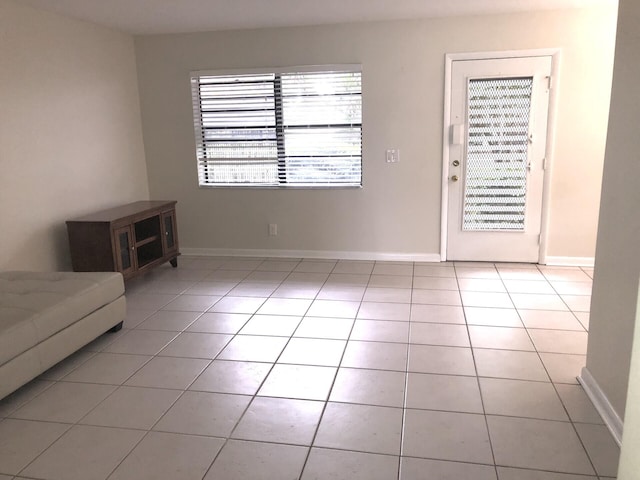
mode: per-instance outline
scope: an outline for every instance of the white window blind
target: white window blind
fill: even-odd
[[[259,73],[221,75],[199,72],[193,73],[191,78],[199,181],[200,186],[243,186],[322,187],[360,186],[362,182],[362,157],[361,152],[362,124],[361,71],[353,67],[346,69],[296,70]]]

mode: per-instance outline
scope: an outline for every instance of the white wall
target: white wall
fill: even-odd
[[[70,267],[65,220],[97,209],[149,197],[142,137],[133,40],[131,36],[26,7],[13,0],[0,0],[0,232],[3,232],[0,251],[0,269],[64,269]]]
[[[559,81],[560,97],[549,237],[549,256],[593,257],[610,87],[615,26],[615,8],[591,9],[347,25],[135,37],[150,191],[153,197],[177,199],[182,247],[193,248],[275,249],[417,254],[439,253],[444,63],[445,53],[562,47],[562,63]],[[364,188],[360,190],[298,190],[198,189],[188,71],[202,69],[221,69],[361,62],[363,70],[363,122]],[[400,164],[385,164],[384,153],[386,148],[400,148]],[[267,236],[267,223],[279,224],[278,237]]]
[[[602,189],[602,197],[591,310],[589,341],[587,355],[587,368],[605,394],[620,418],[624,418],[630,363],[638,294],[638,279],[640,275],[640,212],[640,190],[638,183],[640,176],[640,97],[638,93],[640,37],[640,7],[635,0],[626,0],[620,3],[620,10],[610,117]]]
[[[628,392],[626,402],[626,408],[623,438],[619,468],[618,469],[618,480],[638,480],[640,477],[640,455],[637,454],[640,450],[640,328],[635,328],[633,339],[633,343],[629,375]],[[640,321],[640,309],[637,304],[635,320],[635,324]],[[640,292],[637,297],[640,305]],[[636,16],[637,21],[640,16]],[[640,27],[640,24],[635,26]]]

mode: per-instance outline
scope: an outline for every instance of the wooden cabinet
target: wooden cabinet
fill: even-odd
[[[176,268],[179,251],[175,205],[176,201],[142,201],[98,212],[66,222],[72,261],[74,271],[120,271],[126,280],[168,261]]]

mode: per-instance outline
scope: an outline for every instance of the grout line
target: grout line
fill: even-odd
[[[234,339],[238,337],[238,332],[248,324],[256,313],[267,301],[271,297],[267,297],[249,317],[224,346],[219,350],[215,356],[203,370],[196,376],[170,408],[166,410],[164,414],[158,420],[154,425],[154,428],[184,395],[189,389],[213,363]],[[274,362],[251,398],[247,403],[235,424],[227,436],[225,437],[222,445],[214,457],[204,473],[203,478],[207,475],[213,465],[231,438],[233,433],[244,416],[255,398],[259,390],[269,374],[273,369],[276,363]],[[262,260],[253,271],[256,271],[263,262]],[[233,288],[221,298],[224,298],[236,287]],[[244,278],[250,275],[248,273]]]
[[[598,470],[596,468],[595,463],[590,454],[581,436],[580,436],[574,421],[571,416],[568,409],[559,392],[556,385],[552,382],[552,386],[565,412],[569,420],[575,434],[586,455],[591,466],[596,475],[598,474]],[[546,366],[543,361],[536,347],[536,350],[545,370],[551,379]],[[557,290],[549,280],[552,289],[557,293]],[[568,308],[569,307],[566,303],[562,296],[558,295]],[[573,313],[571,309],[568,310]]]
[[[465,321],[465,325],[475,371],[476,383],[478,390],[478,394],[480,398],[487,436],[493,462],[494,471],[496,475],[498,479],[498,472],[497,468],[494,448],[488,421],[484,399],[480,383],[480,377],[478,371],[475,350],[471,338],[469,327],[466,316],[466,313],[463,306],[462,309]],[[454,265],[454,271],[456,274],[456,282],[458,285],[459,293],[461,301],[461,305],[463,305],[462,294],[460,290],[460,282],[457,273],[457,269]],[[502,282],[502,280],[498,272],[498,276]]]
[[[412,324],[411,317],[413,301],[413,293],[414,289],[413,287],[415,280],[415,263],[412,264],[412,285],[410,297],[411,303],[409,314],[409,326],[407,334],[407,352],[405,364],[403,400],[401,427],[400,450],[400,454],[398,460],[398,480],[401,480],[402,476],[402,459],[404,454],[404,450],[406,426],[407,406],[409,382],[409,363],[411,352],[411,342]]]
[[[224,268],[224,265],[238,260],[228,256],[219,260],[220,263],[213,269],[190,269],[190,268],[183,268],[181,272],[202,271],[202,274],[188,274],[188,278],[166,279],[167,275],[163,275],[165,272],[158,272],[159,275],[151,275],[156,272],[150,272],[146,279],[139,279],[148,283],[139,289],[134,289],[134,293],[128,294],[130,297],[148,293],[149,295],[165,295],[168,298],[170,295],[173,297],[163,305],[156,308],[141,308],[150,311],[151,313],[123,335],[120,335],[104,345],[97,351],[86,350],[91,355],[56,380],[46,380],[52,383],[29,399],[22,402],[9,413],[7,415],[11,415],[19,409],[39,397],[57,383],[71,383],[64,379],[89,361],[99,353],[115,354],[114,355],[131,355],[138,356],[138,353],[123,353],[124,354],[103,351],[112,344],[135,330],[142,332],[161,331],[166,333],[175,333],[177,335],[167,344],[168,346],[175,338],[186,332],[191,325],[207,312],[202,312],[192,321],[186,327],[178,331],[153,330],[153,329],[137,328],[159,312],[171,312],[170,310],[161,310],[169,304],[182,296],[194,296],[200,294],[187,293],[187,291],[201,283],[225,283],[225,284],[234,284],[225,294],[209,295],[204,293],[202,296],[216,296],[221,297],[210,308],[225,297],[239,297],[239,298],[264,298],[264,300],[254,313],[250,314],[242,325],[234,334],[224,334],[230,337],[228,341],[217,353],[213,359],[205,358],[209,362],[184,389],[168,389],[180,392],[175,400],[158,419],[150,429],[129,428],[130,430],[147,431],[109,475],[115,471],[185,394],[186,392],[203,392],[203,393],[221,394],[221,395],[238,395],[239,396],[251,397],[231,432],[225,439],[223,444],[209,466],[209,470],[226,445],[253,402],[258,397],[258,393],[277,364],[283,353],[293,338],[311,338],[316,339],[317,337],[294,337],[305,318],[323,318],[323,317],[308,317],[307,315],[313,304],[325,287],[331,284],[336,290],[344,287],[364,287],[362,295],[359,300],[348,300],[348,301],[357,301],[359,304],[353,319],[347,319],[352,322],[346,339],[327,339],[321,337],[320,339],[344,342],[345,346],[342,351],[337,367],[327,367],[327,365],[321,365],[322,367],[333,368],[336,370],[325,400],[323,401],[323,408],[314,432],[313,439],[309,446],[301,474],[304,472],[312,448],[323,448],[325,447],[315,447],[314,444],[340,369],[346,369],[379,371],[402,371],[402,370],[384,370],[385,369],[369,368],[369,367],[346,367],[342,365],[345,355],[351,342],[355,342],[357,340],[351,339],[358,319],[358,315],[363,303],[385,303],[385,304],[402,305],[407,304],[406,302],[373,301],[366,302],[364,299],[368,289],[401,289],[402,290],[410,290],[410,300],[408,304],[411,311],[414,305],[435,305],[435,304],[414,304],[413,301],[414,290],[445,291],[440,289],[416,289],[414,288],[416,278],[455,278],[458,290],[446,290],[446,291],[457,291],[459,296],[462,295],[455,265],[437,265],[442,267],[451,267],[454,272],[454,277],[416,276],[416,264],[411,261],[412,275],[392,275],[387,273],[375,273],[375,269],[378,264],[388,264],[388,262],[374,262],[365,285],[360,284],[335,284],[329,281],[340,262],[336,260],[330,272],[295,272],[295,270],[305,259],[298,259],[296,265],[290,272],[277,272],[283,274],[282,280],[278,281],[253,280],[248,278],[252,273],[261,272],[268,275],[268,273],[276,273],[268,270],[259,270],[259,268],[270,260],[263,258],[251,262],[256,262],[253,270],[242,270],[242,271]],[[220,359],[219,356],[233,339],[248,335],[239,333],[254,317],[262,315],[257,312],[270,298],[289,299],[292,297],[275,297],[277,290],[295,273],[316,275],[315,274],[324,275],[326,273],[326,277],[313,298],[305,298],[311,301],[302,315],[291,315],[292,318],[298,317],[299,321],[291,334],[286,336],[274,336],[274,335],[252,335],[267,338],[288,338],[280,352],[273,362],[258,362],[248,361],[247,360]],[[253,395],[236,394],[237,393],[211,392],[201,390],[189,390],[190,388],[215,361],[237,361],[272,365]],[[408,323],[407,341],[404,344],[407,346],[404,373],[405,382],[404,382],[403,403],[402,403],[402,424],[401,424],[400,455],[398,456],[398,478],[401,475],[403,453],[404,453],[406,411],[407,411],[408,379],[409,379],[409,358],[412,346],[424,344],[411,344],[411,329],[414,324],[450,324],[441,322],[418,322],[412,320],[410,315],[408,321],[384,320],[384,321],[393,321],[398,323]],[[63,423],[69,427],[53,442],[22,469],[21,472],[43,455],[47,451],[73,428],[81,423],[80,422],[110,398],[122,387],[126,386],[131,388],[166,389],[165,387],[137,387],[123,384],[155,358],[187,358],[187,357],[169,357],[161,354],[166,345],[154,355],[144,355],[151,357],[124,381],[117,385],[109,385],[115,387],[110,393],[75,423]],[[560,396],[555,382],[552,381],[547,368],[542,360],[539,350],[533,343],[528,327],[523,325],[534,347],[534,349],[550,381],[538,383],[551,383],[567,415],[568,421],[561,421],[561,420],[535,419],[536,420],[560,422],[559,423],[571,423],[575,433],[578,437],[594,471],[595,467],[576,429],[576,423],[587,423],[587,422],[575,422],[571,418],[564,402]],[[232,290],[246,283],[260,284],[263,283],[270,286],[267,289],[277,285],[267,296],[233,295]],[[462,305],[449,306],[453,308],[461,308],[465,317],[465,328],[467,329],[467,336],[469,340],[469,347],[457,347],[457,348],[470,348],[474,363],[475,375],[480,393],[487,431],[489,432],[487,416],[480,386],[480,378],[485,378],[478,375],[474,347],[471,344],[469,325],[466,319],[466,313]],[[161,284],[163,281],[168,283],[173,281],[191,285],[181,291],[181,293],[157,293],[149,290],[152,284]],[[375,280],[376,277],[388,276],[388,277],[411,277],[411,288],[394,286],[390,279],[389,285],[372,285],[372,280]],[[224,273],[224,275],[239,277],[243,274],[245,275],[241,279],[210,278],[216,272]],[[378,340],[358,340],[358,342],[375,343],[385,343],[390,345],[403,345],[403,342],[387,342]],[[339,404],[377,406],[386,408],[399,408],[399,407],[372,405],[371,404],[353,402],[334,402]],[[560,296],[565,305],[567,305],[563,297],[558,294],[551,281],[546,278],[537,265],[534,271],[541,272],[545,280],[553,288],[557,295]],[[491,447],[495,472],[495,455],[491,443],[491,437],[489,433],[489,442]],[[261,396],[260,398],[294,399],[288,397]],[[556,332],[556,331],[580,332],[575,330],[541,329]],[[86,385],[107,385],[107,384],[95,384],[90,382],[72,382]],[[211,332],[187,332],[188,333],[223,335]],[[498,269],[498,277],[504,286],[505,280]],[[20,419],[25,421],[40,421],[44,423],[59,423],[60,422]],[[531,417],[512,417],[507,415],[495,415],[496,416],[510,417],[510,418],[531,418]],[[303,365],[303,366],[314,366],[310,364],[280,364],[280,365]],[[122,428],[122,427],[95,426],[104,428]],[[367,319],[367,321],[383,321],[382,319]],[[343,273],[344,275],[366,275],[366,274],[349,274],[349,273]],[[569,310],[577,320],[576,314],[570,308]],[[1,419],[0,422],[10,418],[7,416]],[[295,399],[295,400],[313,401],[309,399]],[[560,355],[582,355],[582,354],[560,354]],[[279,442],[257,442],[279,444]],[[336,448],[337,450],[358,451]],[[506,292],[511,300],[511,292]],[[520,317],[518,309],[513,308]],[[340,301],[340,300],[327,299],[328,301]],[[432,375],[448,375],[448,374],[432,374]],[[449,410],[433,410],[450,412]],[[433,346],[448,346],[439,344]],[[418,410],[432,410],[432,409],[418,409]],[[287,259],[278,259],[285,262]],[[471,377],[463,374],[462,377]],[[493,349],[502,351],[506,349]],[[493,267],[495,270],[497,267],[494,264]],[[479,281],[487,279],[475,279]],[[485,308],[497,308],[497,307],[485,307]],[[457,462],[457,463],[468,463],[468,462]],[[586,274],[589,275],[582,270],[579,270]],[[219,312],[209,312],[209,313],[219,313]],[[196,275],[199,279],[195,280]],[[208,435],[201,436],[212,437]],[[363,452],[363,453],[372,453],[372,452]],[[498,378],[498,377],[490,377],[490,378]],[[513,350],[506,350],[506,351],[513,351]],[[549,352],[549,353],[556,353],[556,352]],[[458,413],[465,413],[465,412],[458,412]],[[250,440],[243,440],[243,441],[250,441]]]
[[[348,347],[349,345],[350,338],[355,327],[356,319],[362,304],[363,300],[361,299],[348,335],[334,376],[325,401],[311,440],[308,451],[298,478],[301,479],[302,476],[306,468],[312,450],[315,446],[316,439],[323,419],[339,372],[342,367],[342,363]],[[338,264],[337,261],[332,270],[334,270]],[[371,278],[371,274],[369,274],[369,282]],[[364,297],[364,291],[363,293],[363,299]]]
[[[584,452],[586,454],[592,469],[597,475],[597,471],[593,462],[581,438],[578,433],[574,423],[559,393],[555,384],[552,379],[548,369],[542,358],[538,349],[533,340],[529,331],[525,326],[526,333],[535,350],[536,355],[549,379],[553,389],[556,394],[556,397],[563,409],[572,427],[574,432],[577,437]],[[546,281],[555,292],[555,289],[549,280],[545,277]],[[522,321],[519,311],[516,309],[518,315]],[[545,275],[543,272],[539,270],[541,274]],[[510,298],[512,293],[508,293]],[[518,418],[527,418],[525,417],[515,417]],[[551,421],[546,419],[542,421]],[[565,300],[560,297],[563,302]],[[546,351],[541,353],[547,353]],[[569,309],[570,313],[571,309]]]
[[[80,421],[96,409],[109,398],[133,376],[138,371],[159,355],[157,354],[176,338],[180,334],[178,334],[159,351],[150,358],[137,370],[133,373],[123,382],[119,386],[115,386],[111,393],[109,394],[97,404],[88,412],[74,423],[70,424],[69,428],[65,432],[20,470],[19,474],[25,470],[61,439],[65,435],[73,428],[79,425]],[[114,472],[146,437],[156,424],[162,420],[166,414],[182,397],[192,383],[195,382],[195,378],[182,392],[171,405],[160,417],[154,424],[129,451],[125,457],[113,468],[107,476],[108,479]],[[153,313],[149,316],[153,315],[161,310],[166,305],[180,296],[181,295],[176,295],[174,298],[160,307]],[[102,353],[102,351],[118,339],[118,337],[103,347],[98,353]],[[206,369],[213,361],[212,359],[203,369],[200,373]],[[58,382],[63,383],[60,379]],[[94,354],[91,358],[95,358]],[[121,335],[126,336],[127,334]]]

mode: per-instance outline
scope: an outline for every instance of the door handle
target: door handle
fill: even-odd
[[[459,179],[460,178],[456,175],[453,175],[451,178],[452,181],[457,182]]]

